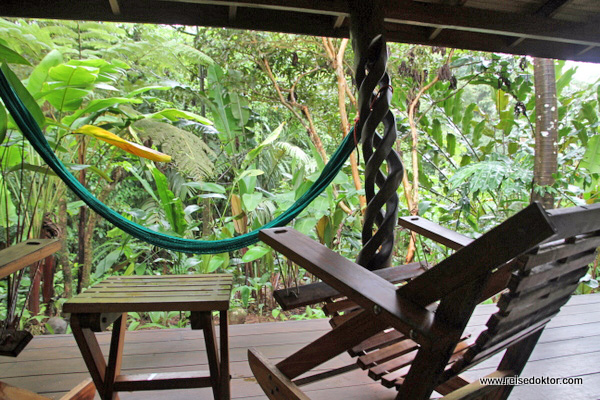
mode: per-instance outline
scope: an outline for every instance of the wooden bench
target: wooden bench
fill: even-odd
[[[71,324],[74,335],[88,369],[101,398],[105,400],[117,398],[116,392],[125,391],[155,390],[212,387],[215,399],[230,400],[230,387],[227,314],[232,286],[232,276],[227,274],[206,275],[130,276],[126,277],[118,276],[111,277],[92,287],[65,303],[63,311],[71,314]],[[126,326],[126,313],[131,312],[151,312],[153,311],[191,311],[190,321],[192,329],[202,329],[204,336],[210,372],[157,373],[133,375],[120,375]],[[104,330],[113,323],[111,342],[107,365],[94,333]],[[218,352],[212,313],[218,310],[220,319],[220,352]]]
[[[23,269],[40,261],[60,250],[61,244],[58,239],[31,239],[6,248],[0,251],[0,280],[18,272],[21,274]],[[0,356],[4,356],[17,357],[33,337],[30,332],[16,329],[16,322],[11,322],[14,326],[10,326],[6,328],[0,328]]]

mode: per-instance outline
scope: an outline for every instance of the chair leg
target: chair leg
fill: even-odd
[[[418,352],[410,368],[410,370],[400,388],[396,400],[420,400],[429,399],[431,394],[437,385],[440,376],[447,364],[451,356],[455,346],[451,345],[446,348],[434,352],[421,348]]]
[[[248,349],[248,359],[252,372],[262,389],[270,400],[311,400],[297,386],[264,356],[255,349]]]
[[[105,399],[104,394],[105,396],[104,382],[106,370],[106,364],[94,332],[89,328],[81,326],[78,314],[72,314],[70,320],[73,334],[82,354],[83,358],[101,398]]]
[[[117,376],[120,375],[126,327],[127,314],[123,313],[120,317],[117,318],[113,324],[113,327],[108,360],[108,364],[105,375],[105,398],[112,398],[114,391],[114,383]]]
[[[544,329],[543,328],[508,348],[499,365],[498,370],[502,371],[507,370],[513,371],[516,376],[520,375],[536,345]],[[499,388],[488,398],[492,400],[504,400],[508,398],[514,387],[506,385]]]
[[[228,311],[220,311],[220,318],[219,326],[220,332],[220,359],[221,363],[220,368],[220,383],[219,388],[221,400],[230,400],[230,378],[229,363],[228,318]]]

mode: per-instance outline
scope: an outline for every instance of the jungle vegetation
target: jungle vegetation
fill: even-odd
[[[253,230],[283,212],[313,181],[353,123],[356,112],[356,91],[352,78],[352,50],[347,40],[211,28],[67,21],[0,19],[0,63],[64,164],[99,198],[128,218],[156,230],[180,237],[212,240],[232,237]],[[528,204],[533,197],[560,208],[599,201],[600,150],[599,120],[600,82],[579,77],[576,65],[562,61],[546,61],[556,78],[539,81],[535,73],[543,62],[532,58],[391,43],[389,70],[394,86],[393,105],[399,133],[396,147],[408,171],[400,189],[402,214],[417,214],[475,238]],[[271,297],[272,288],[291,287],[313,279],[261,243],[232,253],[212,255],[182,254],[151,246],[114,228],[88,210],[45,165],[23,137],[0,102],[0,242],[4,248],[28,238],[59,236],[64,245],[43,278],[46,290],[40,290],[41,267],[0,283],[0,319],[7,319],[8,285],[19,287],[11,307],[24,315],[20,323],[43,329],[46,317],[60,314],[63,301],[108,275],[176,274],[226,272],[234,274],[236,285],[232,301],[238,306],[274,319],[319,317],[319,312],[309,308],[299,315],[285,315],[278,310]],[[292,225],[352,260],[358,255],[364,198],[362,157],[355,154],[332,184]],[[536,139],[548,138],[548,129],[540,129],[544,105],[536,109],[536,87],[545,84],[556,92],[556,105],[547,107],[555,131],[549,142],[556,149],[554,170],[545,171],[546,180],[536,180]],[[436,261],[446,256],[449,250],[398,229],[393,264],[414,260]],[[86,124],[101,128],[127,140],[157,149],[172,156],[172,163],[153,162],[128,153],[81,131]],[[129,329],[185,324],[178,316],[155,313],[131,316]],[[577,291],[587,293],[597,288],[597,260]]]

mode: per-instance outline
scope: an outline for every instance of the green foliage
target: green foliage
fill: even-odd
[[[174,164],[178,170],[195,181],[203,181],[210,177],[214,174],[214,166],[211,158],[215,158],[215,153],[205,143],[201,138],[189,132],[164,122],[151,118],[145,118],[137,121],[132,125],[134,129],[140,132],[140,136],[144,138],[149,138],[157,145],[161,146],[163,152],[172,156],[174,161]]]
[[[455,174],[448,181],[451,189],[455,189],[465,184],[469,193],[476,197],[485,192],[492,194],[502,192],[509,194],[516,188],[525,186],[531,179],[531,171],[523,168],[521,165],[508,158],[504,158],[497,161],[485,161],[469,164],[457,170]]]
[[[7,65],[3,63],[1,67],[2,71],[13,88],[25,105],[34,118],[37,123],[41,126],[45,125],[45,118],[39,106],[34,98],[30,93],[23,85],[19,79],[14,73]]]
[[[336,77],[319,39],[268,33],[231,31],[222,29],[59,21],[16,21],[0,19],[0,62],[17,91],[44,130],[57,155],[73,172],[87,170],[87,186],[99,196],[113,180],[113,174],[123,169],[123,178],[107,199],[108,204],[137,223],[178,236],[211,240],[229,238],[270,221],[293,203],[316,178],[323,164],[307,136],[304,114],[297,109],[300,119],[284,106],[264,68],[266,59],[284,98],[291,95],[300,107],[306,107],[329,155],[341,140]],[[535,114],[532,69],[525,58],[458,51],[449,59],[444,49],[392,44],[389,69],[394,85],[392,110],[397,116],[398,146],[410,174],[411,150],[407,105],[447,60],[451,78],[440,80],[420,97],[415,119],[418,137],[420,214],[474,237],[527,204],[532,191],[553,191],[559,206],[598,201],[600,168],[598,120],[600,85],[575,83],[576,69],[557,62],[557,85],[559,108],[559,170],[553,187],[532,186]],[[156,249],[100,221],[93,238],[94,280],[110,275],[231,272],[236,279],[232,302],[279,319],[286,318],[272,303],[272,289],[313,281],[312,277],[261,244],[227,254],[197,256]],[[0,103],[0,222],[11,240],[17,222],[40,226],[43,212],[56,212],[58,197],[68,196],[70,225],[82,209],[21,137]],[[290,225],[353,260],[360,248],[361,213],[357,195],[365,194],[354,187],[349,166],[335,180],[335,189],[330,188]],[[173,163],[159,167],[97,142],[87,143],[85,165],[76,159],[80,143],[71,132],[86,124],[96,125],[126,139],[155,146],[173,157]],[[186,317],[164,313],[132,315],[128,329],[184,326]],[[427,241],[418,250],[418,257],[434,261],[446,255],[447,250]],[[409,236],[399,230],[394,264],[402,263]],[[591,270],[580,291],[596,290],[597,270]],[[67,227],[70,253],[74,255],[78,240],[75,229]],[[293,320],[323,317],[322,313],[309,307]],[[36,198],[44,206],[34,213]],[[348,102],[346,111],[352,116],[354,107]],[[344,62],[353,64],[350,50]],[[21,194],[31,190],[25,202]]]

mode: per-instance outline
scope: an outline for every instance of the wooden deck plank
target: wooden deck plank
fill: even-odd
[[[510,398],[519,400],[576,398],[586,400],[600,398],[600,365],[597,361],[600,356],[600,317],[597,312],[600,301],[600,294],[574,297],[549,324],[524,371],[522,376],[583,376],[585,384],[578,386],[524,386],[515,388]],[[71,335],[37,336],[17,359],[0,358],[0,378],[10,384],[23,387],[56,398],[88,376],[82,359]],[[230,340],[232,384],[232,399],[258,400],[266,398],[252,377],[247,361],[246,348],[255,347],[276,363],[330,329],[326,320],[312,320],[230,326]],[[207,369],[206,359],[201,332],[181,329],[127,332],[122,371],[127,374],[155,372],[159,366],[161,372],[178,372]],[[302,387],[312,399],[366,399],[385,400],[394,398],[395,392],[369,380],[364,371],[358,371]],[[168,399],[213,398],[210,388],[168,391]],[[473,329],[483,329],[488,316],[496,309],[492,304],[478,307],[468,326]],[[121,399],[165,399],[165,392],[121,394]],[[323,365],[321,369],[342,366],[351,359],[345,354]],[[486,375],[494,359],[490,359],[469,372],[476,376]],[[101,347],[107,349],[110,332],[98,334]]]
[[[125,348],[125,356],[148,353],[148,344],[158,347],[170,345],[165,354],[174,353],[192,348],[202,348],[202,337],[199,333],[188,335],[189,331],[185,329],[177,329],[175,330],[127,332],[127,338],[134,342],[128,344]],[[596,335],[600,333],[600,316],[596,313],[585,313],[572,315],[558,315],[549,326],[546,334],[542,339],[541,344],[545,341],[560,341],[579,333],[579,339],[586,334]],[[75,351],[71,351],[74,344],[73,338],[67,335],[42,337],[43,341],[33,341],[31,347],[18,358],[19,363],[41,360],[49,357],[55,360],[70,358],[78,358],[79,354]],[[319,320],[317,325],[313,323],[311,331],[293,331],[282,334],[271,332],[270,344],[274,346],[289,344],[301,344],[314,339],[329,330],[325,320]],[[259,346],[265,342],[262,334],[255,334],[237,335],[231,335],[230,342],[230,349],[253,347]],[[98,335],[103,350],[108,349],[108,335]],[[31,351],[43,343],[53,343],[42,351]],[[0,365],[13,363],[14,359],[0,358]],[[581,324],[591,324],[584,332],[579,332]],[[482,315],[477,322],[482,327],[486,320]],[[253,326],[280,325],[284,324],[258,324]],[[239,333],[237,326],[233,326],[233,331]],[[303,324],[314,321],[302,321]],[[471,325],[472,330],[478,325]]]

